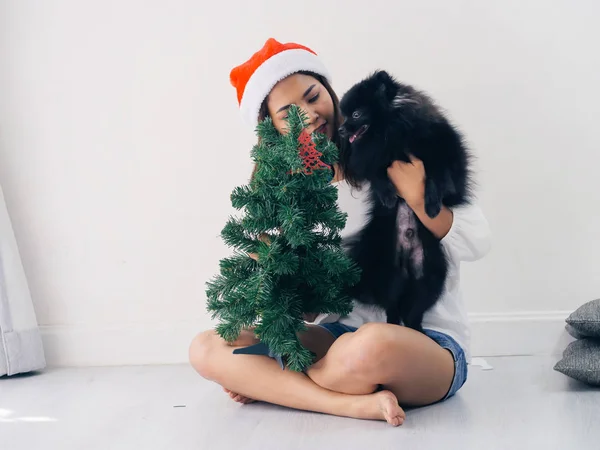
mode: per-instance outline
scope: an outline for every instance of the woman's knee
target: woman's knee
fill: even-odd
[[[390,333],[390,329],[393,325],[382,323],[367,323],[360,327],[352,336],[352,340],[348,342],[344,349],[343,354],[340,354],[340,360],[348,373],[352,373],[366,379],[376,379],[382,372],[384,367],[389,365],[389,359],[393,358],[397,361],[399,366],[401,366],[401,361],[402,335],[397,332],[400,330],[394,330],[394,334]]]
[[[214,376],[214,355],[216,346],[222,344],[222,340],[214,330],[207,330],[196,335],[189,347],[189,360],[191,365],[201,376],[207,379],[212,379]]]

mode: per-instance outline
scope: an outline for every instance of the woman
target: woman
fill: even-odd
[[[221,385],[231,398],[242,403],[259,400],[293,408],[357,418],[383,420],[395,426],[403,423],[406,414],[398,404],[416,406],[432,404],[454,395],[466,380],[469,355],[469,332],[466,314],[459,287],[459,266],[461,261],[472,261],[483,257],[489,249],[489,227],[480,210],[474,206],[452,210],[446,208],[433,220],[424,213],[424,167],[418,159],[410,164],[394,162],[388,170],[388,175],[398,191],[427,228],[440,239],[448,255],[449,271],[443,296],[425,316],[423,322],[424,333],[386,322],[385,312],[377,308],[356,304],[353,311],[346,317],[319,315],[300,337],[304,345],[316,354],[315,362],[303,373],[282,370],[273,359],[263,356],[233,355],[233,347],[250,345],[257,342],[251,330],[245,330],[232,346],[224,341],[212,330],[201,333],[190,343],[190,362],[200,375]],[[282,44],[270,38],[261,50],[231,72],[231,83],[236,87],[242,115],[251,128],[268,115],[280,132],[284,132],[287,107],[295,103],[309,115],[309,132],[325,132],[335,143],[340,122],[338,100],[330,85],[328,72],[312,50],[297,44]],[[359,230],[366,220],[368,192],[352,190],[338,166],[334,166],[334,184],[338,187],[340,209],[348,213],[348,222],[341,237],[346,237]]]

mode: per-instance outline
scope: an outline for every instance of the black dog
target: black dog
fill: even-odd
[[[358,184],[367,181],[371,187],[372,206],[369,223],[349,242],[350,254],[363,270],[361,280],[351,293],[359,302],[378,305],[386,309],[388,323],[401,323],[420,332],[423,314],[436,303],[443,290],[447,272],[447,261],[440,242],[421,222],[396,191],[387,174],[387,169],[395,159],[409,163],[411,154],[423,161],[426,174],[425,185],[425,213],[435,219],[443,205],[450,207],[466,204],[470,198],[470,157],[460,134],[427,95],[396,81],[386,71],[379,71],[354,86],[345,94],[339,105],[345,120],[339,131],[342,138],[340,165],[349,183]]]

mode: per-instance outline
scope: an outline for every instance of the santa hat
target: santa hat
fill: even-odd
[[[323,76],[330,82],[330,74],[315,52],[309,48],[295,43],[289,43],[283,44],[270,37],[266,42],[261,50],[255,53],[249,60],[233,69],[230,74],[230,82],[236,89],[241,113],[244,121],[254,129],[258,123],[258,117],[261,104],[276,84],[288,76],[301,71],[308,71]]]

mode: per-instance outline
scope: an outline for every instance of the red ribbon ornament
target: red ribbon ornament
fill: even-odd
[[[313,170],[326,169],[331,169],[331,167],[320,159],[322,157],[322,153],[318,151],[315,144],[312,139],[310,133],[309,135],[305,128],[300,134],[298,140],[300,142],[299,153],[303,161],[304,168],[303,171],[305,175],[312,175]]]

